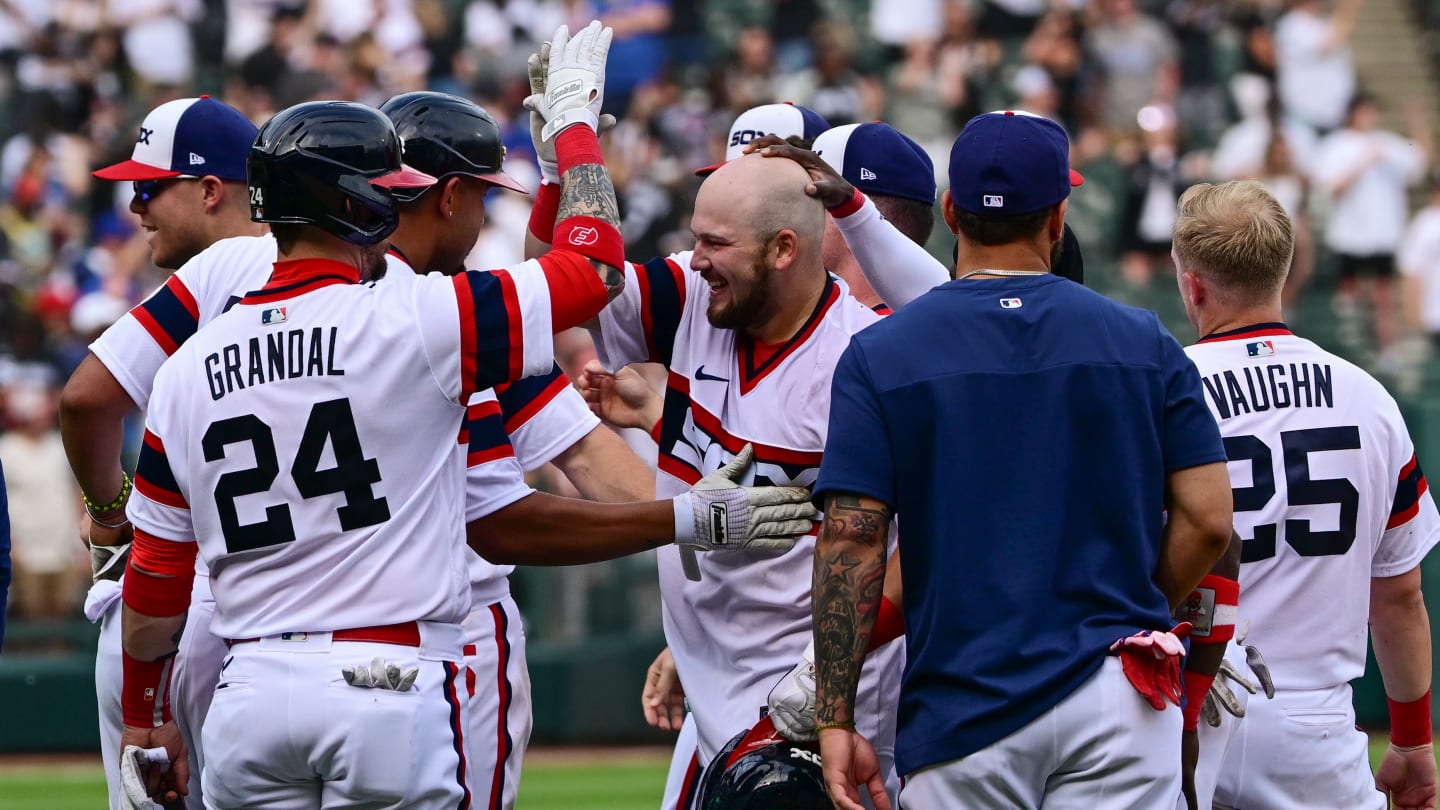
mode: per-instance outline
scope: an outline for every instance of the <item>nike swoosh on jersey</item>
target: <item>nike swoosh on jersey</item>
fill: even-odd
[[[723,378],[707,374],[704,371],[704,366],[703,364],[695,371],[695,380],[710,381],[729,382],[729,378]]]

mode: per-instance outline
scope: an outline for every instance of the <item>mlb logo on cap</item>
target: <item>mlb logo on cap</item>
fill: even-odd
[[[1057,204],[1068,197],[1071,188],[1082,184],[1083,178],[1069,167],[1069,139],[1063,127],[1051,120],[1024,111],[1003,111],[976,116],[968,123],[952,147],[949,166],[950,194],[953,204],[959,209],[982,215],[1015,215],[1038,211]]]
[[[783,139],[793,136],[811,140],[829,129],[829,124],[822,116],[807,108],[788,103],[755,106],[736,117],[729,131],[724,162],[728,162],[742,156],[746,146],[755,140],[766,135],[774,135]],[[696,170],[695,174],[704,176],[718,169],[723,163],[719,163]]]
[[[867,194],[880,194],[934,204],[937,189],[934,177],[934,165],[927,153],[917,143],[887,124],[879,122],[838,126],[826,131],[814,139],[813,151],[854,186]]]
[[[131,159],[97,170],[93,175],[101,179],[116,181],[155,180],[183,176],[197,177],[212,175],[224,180],[246,181],[246,159],[258,129],[237,110],[208,96],[168,101],[154,109],[140,125]]]

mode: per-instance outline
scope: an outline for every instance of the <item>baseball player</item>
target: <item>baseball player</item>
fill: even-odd
[[[391,254],[389,273],[428,269],[451,275],[459,271],[485,220],[484,196],[492,185],[524,193],[525,189],[500,169],[504,154],[499,127],[485,110],[467,100],[438,92],[413,92],[395,96],[381,106],[404,141],[406,163],[439,179],[435,186],[396,190],[400,223],[389,239]],[[613,431],[600,425],[557,366],[547,374],[527,378],[478,395],[470,403],[471,412],[492,414],[497,401],[507,443],[484,446],[486,430],[473,425],[466,428],[467,460],[478,464],[509,447],[527,472],[552,461],[586,499],[608,501],[642,501],[654,496],[654,474]],[[513,808],[531,728],[530,693],[523,622],[509,591],[508,575],[514,566],[497,566],[472,553],[470,560],[472,609],[465,619],[465,661],[471,677],[469,756],[476,776],[475,795],[478,806]]]
[[[1023,114],[989,114],[972,120],[954,144],[942,211],[961,241],[956,278],[854,338],[836,367],[826,450],[815,492],[827,508],[813,563],[818,729],[827,787],[839,808],[860,808],[859,784],[877,806],[890,806],[876,754],[859,728],[855,686],[874,666],[859,666],[879,608],[891,516],[901,516],[907,657],[901,690],[895,765],[906,777],[901,800],[916,807],[1169,806],[1179,794],[1180,722],[1178,712],[1155,711],[1180,700],[1180,635],[1161,630],[1231,540],[1222,446],[1212,418],[1201,404],[1195,369],[1152,314],[1122,307],[1050,274],[1054,245],[1061,240],[1070,188],[1068,138],[1055,122]],[[924,345],[949,347],[945,353],[915,351]]]
[[[131,159],[95,171],[95,177],[134,184],[130,208],[150,235],[151,260],[159,267],[176,269],[218,240],[264,233],[265,225],[250,222],[244,158],[258,130],[237,110],[207,96],[170,101],[152,110],[142,121]],[[95,581],[85,603],[86,616],[102,625],[95,663],[102,757],[112,807],[118,807],[121,661],[119,583],[128,555],[131,528],[123,512],[130,485],[119,463],[124,416],[147,402],[152,374],[166,354],[161,352],[148,374],[136,374],[121,354],[106,350],[114,341],[102,338],[68,381],[61,398],[61,431],[73,471],[85,495],[87,517],[83,530],[91,551]],[[209,623],[208,577],[200,570],[188,625],[193,629],[176,658],[172,698],[177,722],[197,764],[202,759],[198,736],[225,650],[221,641],[203,630]],[[138,309],[119,330],[132,332],[143,344],[173,346],[187,337],[183,291],[170,285],[145,309]],[[190,787],[190,807],[203,807],[197,766]]]
[[[596,24],[565,46],[561,31],[551,72],[568,91],[541,100],[559,145],[565,186],[557,235],[580,251],[555,250],[524,272],[400,278],[382,286],[356,283],[383,265],[383,240],[395,227],[394,199],[382,186],[425,185],[434,179],[399,164],[400,142],[386,118],[357,104],[303,104],[272,119],[260,133],[250,161],[252,216],[273,223],[281,259],[265,288],[252,292],[177,351],[157,375],[145,449],[129,514],[136,524],[135,550],[126,584],[126,740],[142,746],[163,744],[176,764],[161,787],[182,793],[186,762],[164,698],[172,635],[180,624],[197,534],[214,573],[215,629],[233,645],[203,736],[217,754],[204,774],[207,802],[219,806],[316,806],[315,773],[325,777],[319,805],[343,798],[435,807],[469,800],[459,679],[460,617],[468,600],[458,542],[460,485],[453,433],[471,393],[485,385],[552,366],[546,332],[591,316],[620,281],[613,201],[594,138],[593,87],[609,36]],[[723,524],[737,548],[766,530],[793,531],[782,519],[768,527],[754,497],[715,480],[719,493],[703,490],[677,502],[611,508],[610,533],[621,523],[638,536],[693,535],[696,511]],[[398,704],[360,692],[359,687],[418,694]],[[406,419],[387,416],[396,394],[404,401]],[[296,710],[266,716],[275,696]],[[294,455],[281,478],[277,454]],[[367,577],[360,561],[380,569]]]
[[[1195,780],[1200,807],[1225,808],[1386,808],[1435,808],[1438,783],[1431,741],[1431,639],[1418,566],[1440,538],[1440,520],[1401,414],[1384,387],[1358,367],[1291,333],[1281,320],[1281,297],[1294,242],[1291,222],[1274,197],[1253,181],[1194,186],[1181,197],[1173,241],[1178,283],[1187,313],[1202,339],[1186,351],[1200,371],[1206,404],[1220,425],[1234,486],[1235,530],[1243,539],[1238,623],[1265,656],[1275,688],[1273,701],[1238,694],[1245,716],[1200,727],[1200,758]],[[1391,742],[1373,778],[1368,767],[1366,735],[1355,728],[1349,683],[1365,670],[1367,622],[1390,706]],[[1236,667],[1246,656],[1233,646],[1226,657]]]

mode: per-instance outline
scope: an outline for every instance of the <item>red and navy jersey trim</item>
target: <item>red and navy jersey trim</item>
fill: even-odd
[[[149,499],[170,507],[188,509],[188,503],[180,491],[168,461],[161,439],[147,429],[145,433],[139,456],[134,483],[135,488]]]
[[[641,265],[634,264],[640,295],[640,312],[643,330],[650,362],[658,362],[668,366],[672,362],[674,345],[685,306],[686,286],[683,270],[678,263],[667,258],[655,258]]]
[[[174,353],[198,328],[198,306],[195,298],[178,276],[172,275],[161,288],[132,310],[132,314],[168,356]]]
[[[460,700],[456,687],[459,670],[455,664],[448,662],[441,662],[444,672],[444,684],[443,689],[444,697],[450,709],[450,724],[452,733],[453,747],[458,759],[455,777],[462,791],[462,798],[458,806],[459,810],[469,810],[472,806],[472,796],[466,776],[468,769],[465,750],[464,735]]]
[[[467,466],[474,467],[503,458],[514,457],[515,453],[504,426],[501,408],[495,400],[488,400],[484,402],[468,405],[465,422],[460,435],[460,444],[467,446]]]
[[[758,362],[755,342],[744,332],[737,332],[737,350],[739,361],[740,393],[747,394],[799,347],[805,343],[815,331],[827,312],[841,297],[840,289],[831,276],[827,276],[825,284],[815,308],[799,331],[782,344],[778,350]]]
[[[1418,514],[1421,498],[1428,490],[1428,483],[1415,455],[1414,454],[1401,470],[1398,477],[1398,485],[1386,529],[1394,529],[1407,523]]]
[[[693,810],[695,801],[698,797],[700,785],[704,770],[699,764],[697,751],[692,757],[686,771],[677,801],[677,810]]]
[[[523,367],[523,338],[520,306],[513,278],[507,272],[467,271],[453,277],[460,317],[461,343],[461,402],[467,402],[475,392],[519,377]]]
[[[359,270],[355,266],[338,261],[326,259],[311,258],[276,262],[269,281],[260,290],[247,293],[241,300],[241,304],[262,304],[291,299],[324,287],[340,284],[354,284],[360,282]]]
[[[1197,344],[1249,338],[1293,335],[1292,331],[1282,322],[1270,322],[1251,325],[1221,332],[1214,332],[1206,335],[1198,340]]]
[[[513,382],[496,386],[495,391],[504,420],[505,433],[513,434],[530,420],[570,386],[570,381],[556,364],[549,373],[520,379]]]

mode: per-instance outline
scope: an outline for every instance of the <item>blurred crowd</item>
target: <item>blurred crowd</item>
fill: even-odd
[[[1286,302],[1299,302],[1318,265],[1331,275],[1335,317],[1362,332],[1354,347],[1381,372],[1401,366],[1404,334],[1440,335],[1440,282],[1397,298],[1400,282],[1422,283],[1440,255],[1440,195],[1409,224],[1411,203],[1430,177],[1431,145],[1424,110],[1381,109],[1356,78],[1351,42],[1365,0],[488,0],[0,0],[0,450],[10,482],[17,576],[15,611],[37,617],[74,615],[88,568],[75,532],[80,507],[56,431],[55,395],[93,337],[164,279],[148,260],[147,235],[130,209],[131,187],[93,180],[90,170],[129,156],[143,114],[165,100],[208,92],[260,122],[290,104],[317,98],[344,98],[377,105],[394,93],[425,87],[469,96],[492,112],[506,131],[507,172],[533,186],[539,180],[521,101],[527,93],[525,59],[558,24],[599,18],[615,30],[604,103],[620,122],[604,141],[621,204],[628,256],[646,257],[689,247],[686,212],[699,181],[692,171],[722,158],[729,122],[750,106],[784,100],[812,108],[835,125],[881,118],[911,136],[930,152],[943,190],[950,143],[977,112],[1015,106],[1052,117],[1066,125],[1087,187],[1072,199],[1070,216],[1097,286],[1145,304],[1149,289],[1172,295],[1169,252],[1175,200],[1187,184],[1211,179],[1260,178],[1295,218],[1302,234]],[[475,265],[500,266],[520,256],[529,198],[501,190],[487,204],[490,225],[471,256]],[[583,341],[568,335],[560,351],[573,369],[588,355]],[[938,227],[930,248],[947,257],[953,241]]]

